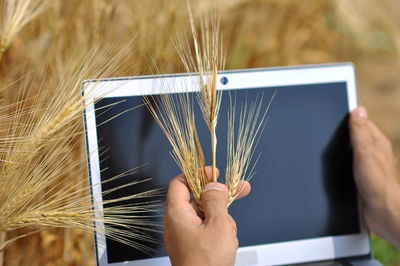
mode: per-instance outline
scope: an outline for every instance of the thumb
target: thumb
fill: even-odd
[[[351,139],[354,147],[355,146],[356,147],[360,145],[368,143],[366,140],[370,139],[369,138],[368,121],[366,109],[362,107],[358,107],[351,113],[349,123],[351,134]]]
[[[201,200],[202,206],[205,216],[207,220],[216,218],[217,217],[225,216],[228,212],[227,208],[228,198],[228,189],[226,185],[216,182],[212,182],[207,184],[203,191],[201,195]]]

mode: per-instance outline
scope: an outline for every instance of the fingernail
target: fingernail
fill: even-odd
[[[203,192],[205,192],[213,190],[221,191],[225,191],[227,190],[226,186],[220,183],[216,182],[212,182],[208,184],[207,184],[203,190]]]
[[[363,107],[357,107],[359,108],[355,109],[355,111],[354,111],[357,116],[363,118],[367,118],[367,110]]]

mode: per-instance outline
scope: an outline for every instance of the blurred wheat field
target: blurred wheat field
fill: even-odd
[[[148,66],[149,54],[161,65],[168,65],[172,71],[180,72],[179,59],[171,41],[171,36],[191,34],[185,0],[84,0],[2,0],[0,6],[1,10],[0,41],[0,102],[1,106],[35,95],[41,90],[43,81],[51,89],[48,96],[60,94],[58,82],[68,79],[73,64],[89,60],[93,69],[90,73],[98,73],[96,77],[88,76],[82,78],[97,78],[102,75],[113,76],[127,76],[152,73]],[[370,116],[383,130],[393,143],[397,156],[400,157],[400,124],[398,120],[400,113],[400,60],[400,15],[393,10],[400,10],[400,3],[395,0],[376,1],[370,0],[304,0],[204,0],[191,2],[195,20],[205,14],[216,10],[220,14],[222,32],[227,54],[226,69],[351,61],[357,64],[361,103],[369,109]],[[95,265],[92,235],[78,230],[66,229],[51,229],[19,240],[4,252],[4,265]],[[374,238],[375,255],[386,265],[400,265],[400,253],[380,238]],[[84,160],[84,148],[82,136],[77,136],[78,146],[73,148],[71,160]],[[106,72],[102,68],[105,59],[118,54],[121,61]],[[21,83],[16,81],[27,77],[31,90],[22,95]],[[25,9],[13,16],[9,6],[18,3]],[[72,172],[70,178],[85,180],[88,173],[82,172],[79,176]],[[97,54],[89,58],[85,57],[93,47],[97,47]],[[7,239],[22,232],[7,233]],[[31,228],[17,229],[28,232]]]

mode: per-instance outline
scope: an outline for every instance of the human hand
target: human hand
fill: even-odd
[[[390,142],[386,137],[368,117],[365,108],[359,107],[352,112],[349,121],[350,125],[351,139],[353,147],[354,159],[354,168],[355,180],[361,200],[363,216],[366,224],[369,229],[378,235],[388,240],[400,249],[400,191],[399,176],[397,166],[397,160],[395,156]]]
[[[201,201],[204,212],[199,211],[195,202],[190,199],[190,192],[183,174],[174,178],[169,184],[167,199],[167,207],[164,219],[164,238],[171,261],[174,266],[182,266],[186,265],[195,266],[200,265],[217,266],[234,265],[238,244],[236,223],[229,214],[227,209],[228,195],[228,189],[226,185],[214,182],[207,185],[201,195]],[[246,196],[250,191],[250,184],[246,181],[242,181],[243,188],[238,198]],[[212,167],[206,167],[207,176],[211,179],[212,173]]]

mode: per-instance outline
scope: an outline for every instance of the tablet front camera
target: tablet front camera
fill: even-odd
[[[223,85],[226,85],[228,82],[228,78],[226,77],[222,77],[221,80],[220,80]]]

